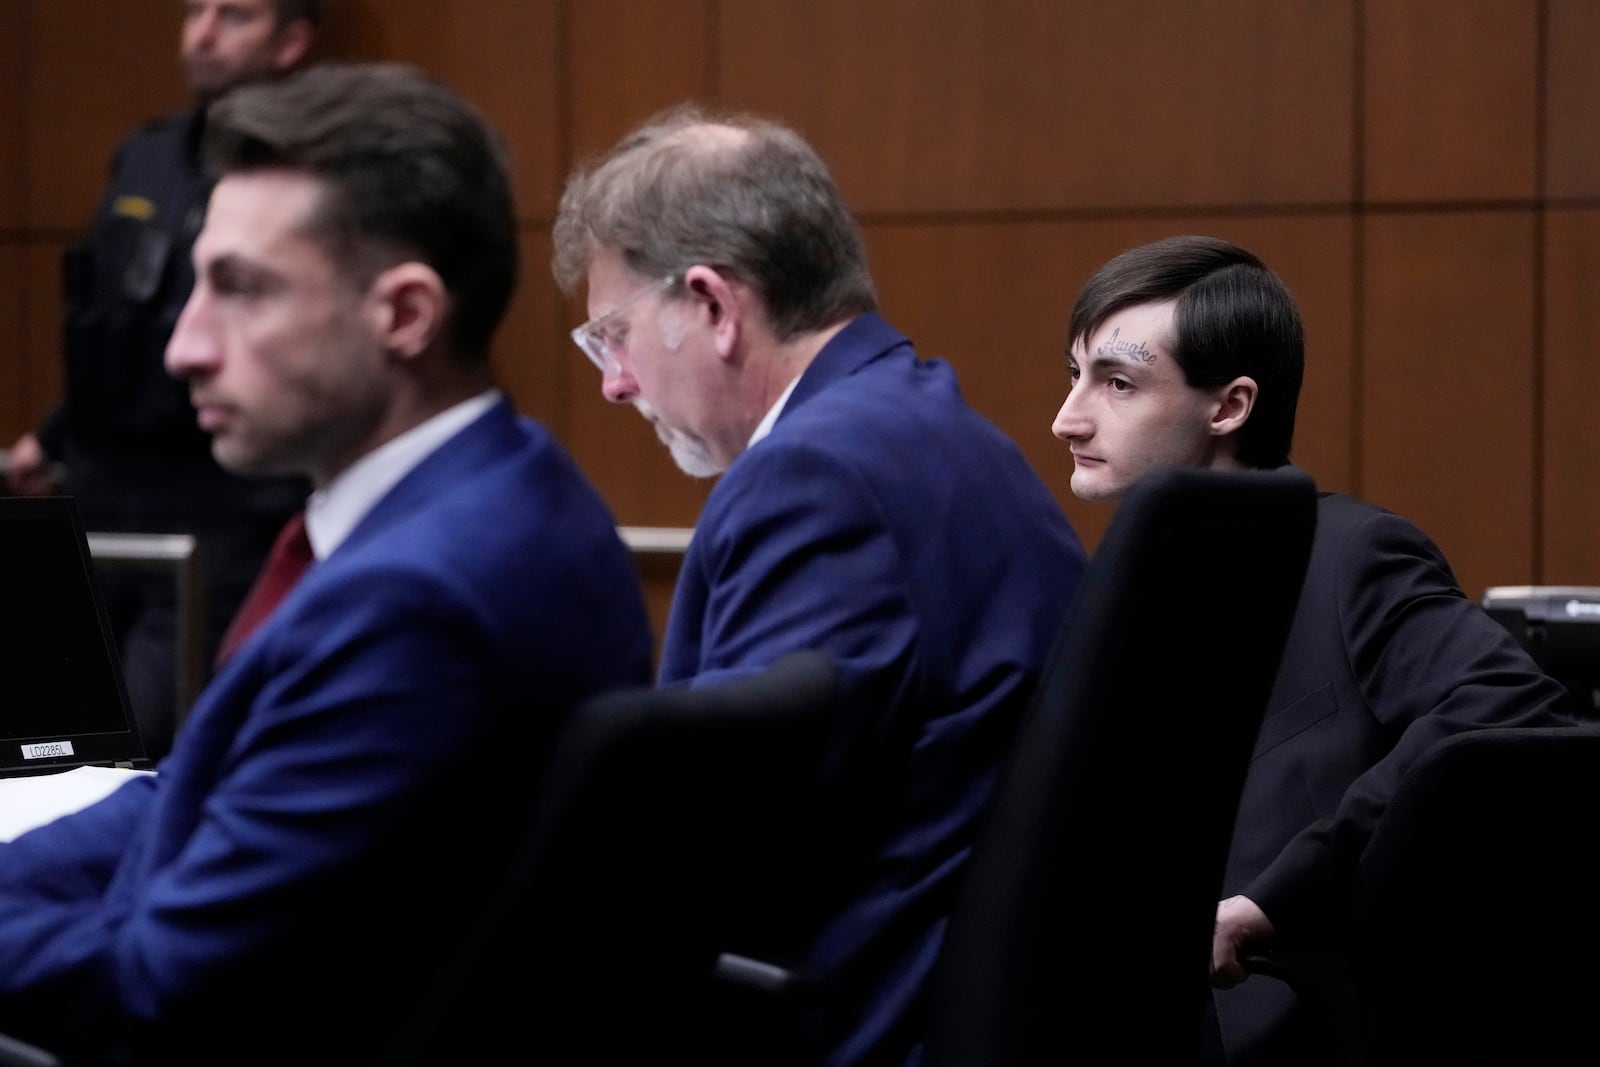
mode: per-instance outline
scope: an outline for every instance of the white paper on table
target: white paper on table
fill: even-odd
[[[0,842],[9,841],[26,831],[93,804],[137,776],[154,772],[111,767],[83,766],[67,771],[0,780]]]

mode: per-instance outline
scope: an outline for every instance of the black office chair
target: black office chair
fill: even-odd
[[[589,1067],[675,1063],[709,991],[717,957],[781,892],[792,865],[807,856],[822,769],[836,725],[840,687],[833,662],[817,652],[796,652],[748,678],[696,689],[625,689],[602,695],[582,707],[557,744],[524,841],[517,843],[513,877],[488,891],[477,915],[425,917],[411,934],[455,938],[457,949],[415,1002],[402,1005],[350,1062],[413,1065],[512,1063]],[[0,1066],[60,1067],[49,1053],[0,1035]]]
[[[806,854],[824,760],[836,727],[840,685],[832,661],[818,653],[799,651],[748,678],[707,687],[625,690],[600,696],[581,711],[559,744],[514,876],[423,1006],[386,1037],[380,1062],[391,1064],[510,1062],[599,1067],[677,1063],[710,989],[715,961],[781,892],[793,864]]]
[[[1287,469],[1269,472],[1164,471],[1145,479],[1125,498],[1097,550],[1019,732],[1011,760],[979,836],[936,972],[924,1058],[929,1067],[1007,1067],[1108,1062],[1179,1064],[1198,1060],[1204,1026],[1212,929],[1235,812],[1250,754],[1303,580],[1315,525],[1315,489],[1307,476]]]
[[[1600,880],[1591,852],[1595,812],[1600,809],[1600,728],[1589,726],[1486,729],[1455,734],[1437,743],[1408,771],[1363,854],[1350,895],[1342,951],[1321,957],[1257,956],[1249,965],[1288,981],[1324,1032],[1331,1064],[1366,1067],[1427,1063],[1592,1064],[1600,1061],[1600,1033],[1592,1016],[1600,997]]]

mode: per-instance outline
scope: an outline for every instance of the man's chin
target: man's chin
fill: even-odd
[[[198,102],[209,103],[226,91],[227,85],[226,79],[219,73],[208,69],[199,69],[191,67],[186,70],[186,76],[191,92]]]
[[[264,72],[249,70],[231,70],[209,65],[203,66],[186,66],[186,77],[192,94],[198,104],[210,104],[232,90],[246,84],[252,84],[265,80],[269,76]]]
[[[1103,471],[1094,473],[1079,471],[1073,474],[1070,484],[1073,493],[1080,499],[1091,502],[1112,502],[1124,495],[1124,489],[1105,477]]]
[[[243,477],[254,477],[274,475],[282,472],[266,458],[255,452],[242,447],[236,442],[221,438],[214,438],[211,449],[213,457],[221,468],[228,473]]]
[[[661,421],[650,407],[642,402],[635,402],[635,406],[654,428],[660,441],[667,447],[672,458],[681,471],[694,478],[712,478],[722,473],[726,465],[717,463],[702,443]]]
[[[724,468],[716,463],[699,448],[677,440],[667,441],[671,456],[681,471],[693,478],[702,479],[712,478],[722,473]]]

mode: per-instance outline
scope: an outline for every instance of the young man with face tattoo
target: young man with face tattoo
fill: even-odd
[[[1297,1065],[1320,1060],[1288,987],[1267,978],[1246,979],[1240,953],[1273,941],[1288,948],[1329,948],[1338,931],[1341,895],[1371,832],[1403,773],[1431,743],[1458,731],[1491,727],[1566,724],[1564,689],[1540,671],[1506,631],[1464,595],[1439,549],[1409,521],[1380,508],[1339,494],[1323,493],[1308,573],[1246,779],[1218,912],[1211,968],[1228,1063]],[[1067,357],[1073,384],[1052,426],[1074,455],[1072,490],[1088,500],[1117,500],[1141,477],[1158,468],[1267,469],[1288,463],[1304,360],[1303,324],[1288,289],[1255,255],[1221,239],[1185,235],[1138,247],[1113,258],[1085,283],[1071,314]],[[1217,575],[1219,596],[1250,575]],[[1226,682],[1226,663],[1218,664],[1218,684]]]

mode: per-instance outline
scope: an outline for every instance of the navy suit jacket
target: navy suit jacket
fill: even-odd
[[[98,804],[0,846],[0,1029],[101,1060],[205,1056],[232,1063],[266,1061],[290,1046],[334,1061],[346,1038],[357,1040],[424,975],[508,855],[553,736],[580,700],[606,687],[648,682],[650,637],[636,574],[606,507],[554,439],[501,402],[435,451],[382,498],[342,545],[312,569],[203,693],[158,775],[133,781]]]
[[[1336,494],[1322,494],[1308,572],[1243,790],[1223,895],[1245,894],[1263,908],[1286,948],[1329,948],[1338,937],[1342,896],[1353,879],[1362,850],[1403,774],[1431,744],[1455,732],[1482,727],[1567,724],[1564,688],[1540,671],[1507,631],[1464,595],[1439,549],[1412,523],[1379,507]],[[1321,1054],[1301,1043],[1308,1038],[1292,994],[1271,979],[1256,977],[1216,997],[1231,1064],[1316,1062]]]
[[[855,1065],[905,1062],[920,1038],[923,990],[995,771],[1082,572],[1085,554],[1059,507],[1013,443],[962,401],[952,370],[940,361],[920,361],[907,340],[875,314],[858,317],[826,345],[803,374],[770,435],[739,456],[710,494],[682,568],[664,641],[660,680],[702,683],[749,672],[796,648],[820,649],[838,661],[853,702],[849,723],[834,752],[839,778],[866,783],[849,805],[850,845],[836,854],[805,910],[785,930],[794,950],[822,980],[823,1005],[800,1061]]]

